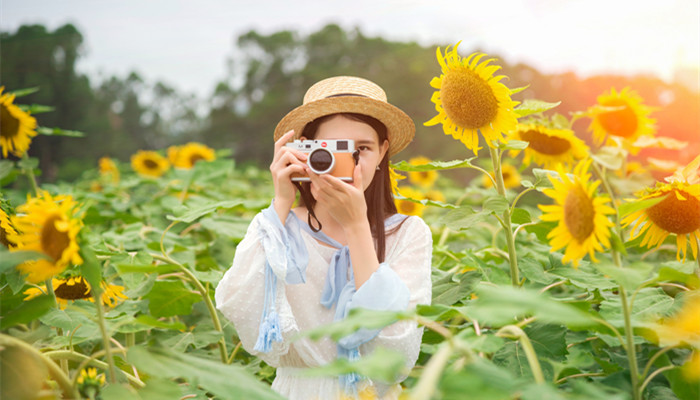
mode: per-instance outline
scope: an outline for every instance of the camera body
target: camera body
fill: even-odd
[[[314,173],[319,174],[329,174],[347,182],[352,182],[354,169],[359,159],[359,153],[355,148],[354,140],[346,139],[325,139],[320,140],[296,140],[285,145],[308,154],[307,164]],[[293,173],[290,180],[300,182],[307,182],[311,180],[305,172],[303,173]]]

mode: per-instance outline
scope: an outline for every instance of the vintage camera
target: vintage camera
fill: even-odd
[[[314,173],[319,174],[329,174],[345,181],[352,182],[354,169],[359,159],[359,152],[355,148],[354,140],[344,139],[332,140],[331,138],[326,140],[296,140],[286,145],[302,152],[308,153],[307,164]],[[309,176],[305,173],[293,173],[290,180],[299,182],[310,181]]]

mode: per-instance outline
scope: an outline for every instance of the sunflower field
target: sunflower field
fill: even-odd
[[[508,88],[496,62],[482,53],[463,57],[452,47],[436,50],[439,69],[431,82],[435,115],[419,132],[464,147],[465,159],[445,161],[420,157],[392,162],[395,202],[400,213],[422,216],[433,232],[433,303],[403,312],[355,311],[346,319],[305,333],[314,340],[328,336],[336,340],[362,327],[375,328],[410,319],[425,328],[419,361],[404,382],[403,399],[670,399],[693,400],[700,398],[700,156],[682,165],[641,162],[634,157],[646,147],[681,148],[687,144],[657,135],[653,111],[632,88],[611,88],[586,110],[564,116],[555,113],[558,103],[517,99],[522,88]],[[138,152],[127,162],[106,158],[86,168],[81,179],[69,183],[37,184],[38,162],[26,154],[36,134],[81,135],[39,125],[45,107],[20,103],[24,91],[7,92],[0,89],[2,159],[0,163],[0,350],[2,399],[281,399],[270,387],[276,370],[242,348],[235,329],[215,308],[214,293],[253,217],[270,203],[274,190],[267,169],[238,166],[228,150],[216,150],[199,143]],[[365,355],[355,363],[342,360],[308,372],[317,376],[356,372],[375,381],[391,381],[402,371],[403,357],[388,350]],[[478,178],[463,186],[441,175],[440,171],[460,168],[476,170]],[[588,130],[591,141],[583,141],[575,132]]]

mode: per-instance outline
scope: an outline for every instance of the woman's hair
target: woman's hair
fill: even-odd
[[[375,173],[372,181],[365,191],[365,199],[367,207],[367,216],[372,234],[376,244],[376,250],[378,261],[383,263],[385,256],[385,236],[395,233],[403,223],[399,224],[389,232],[385,232],[384,220],[388,217],[397,213],[391,190],[391,181],[389,171],[389,152],[387,151],[379,165],[379,169]],[[350,120],[362,122],[372,127],[377,133],[379,147],[387,138],[387,130],[385,125],[375,118],[363,114],[351,113],[335,113],[318,118],[305,125],[301,136],[309,140],[314,139],[321,124],[335,117],[339,116]],[[299,205],[314,208],[316,202],[313,196],[307,196],[311,204],[305,204],[304,196],[300,196]],[[310,194],[310,183],[304,182],[301,186],[302,190]]]

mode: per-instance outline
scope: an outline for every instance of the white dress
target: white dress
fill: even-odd
[[[274,271],[278,277],[275,304],[283,340],[272,343],[271,351],[265,353],[254,350],[259,331],[264,298],[266,256],[262,241],[266,231],[273,229],[269,220],[260,213],[252,221],[244,238],[237,247],[232,267],[227,271],[216,289],[216,306],[234,325],[245,350],[278,369],[271,388],[289,399],[314,399],[327,400],[341,397],[338,379],[333,377],[302,377],[297,375],[302,368],[321,366],[334,361],[338,356],[337,344],[329,338],[313,341],[306,337],[293,341],[289,340],[300,332],[333,322],[335,310],[321,306],[321,296],[330,262],[337,250],[319,242],[305,230],[300,231],[308,255],[305,282],[297,284],[284,283],[284,271]],[[407,309],[412,309],[418,304],[431,304],[431,276],[432,236],[429,228],[420,217],[410,216],[397,231],[386,238],[385,260],[379,268],[401,279],[410,294]],[[414,366],[419,353],[423,330],[414,321],[399,321],[381,330],[377,336],[359,346],[360,355],[367,355],[380,346],[400,352],[405,356],[407,372]],[[405,379],[406,375],[390,386],[376,384],[375,389],[381,399],[397,399],[402,389],[398,383]],[[376,287],[377,282],[383,279],[377,271],[359,289]],[[302,224],[291,211],[286,223],[293,219]]]

